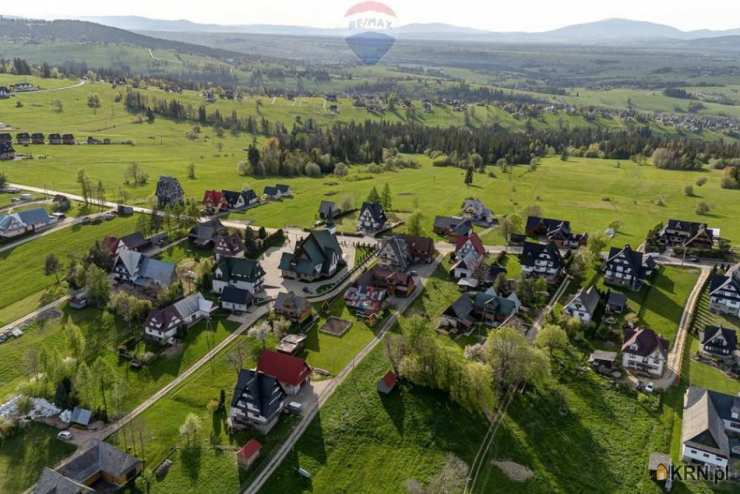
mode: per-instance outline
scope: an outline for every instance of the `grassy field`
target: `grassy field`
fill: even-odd
[[[74,451],[75,447],[56,439],[57,430],[41,424],[32,424],[20,434],[0,444],[0,491],[4,493],[22,493],[36,481],[44,466],[54,465]]]
[[[97,225],[75,225],[31,241],[12,249],[0,253],[0,310],[22,300],[34,302],[32,295],[53,285],[57,281],[54,275],[46,276],[43,271],[45,257],[52,253],[65,265],[70,255],[83,256],[96,240],[101,240],[108,235],[120,236],[133,232],[136,224],[136,216],[125,218],[119,218]],[[28,313],[36,307],[28,306]]]
[[[329,198],[339,202],[346,197],[353,198],[357,207],[373,186],[391,185],[394,209],[404,212],[412,211],[417,204],[426,216],[425,224],[429,229],[436,214],[457,214],[463,199],[469,196],[479,196],[499,215],[521,210],[532,204],[538,204],[546,215],[571,219],[575,229],[588,232],[603,231],[612,221],[619,220],[625,224],[613,242],[639,244],[650,227],[670,217],[707,221],[722,228],[723,236],[736,241],[740,238],[740,225],[735,221],[740,205],[735,196],[738,192],[720,189],[720,171],[695,172],[667,171],[625,162],[573,158],[565,163],[556,158],[547,158],[535,173],[522,166],[509,175],[496,170],[497,178],[476,174],[473,186],[464,186],[462,169],[432,167],[429,159],[417,157],[423,168],[371,175],[362,167],[354,167],[348,177],[254,179],[237,175],[236,164],[246,156],[243,150],[252,139],[247,135],[218,137],[212,128],[205,127],[195,141],[184,137],[193,125],[158,118],[153,124],[139,123],[113,99],[125,90],[98,83],[91,84],[54,93],[24,94],[15,98],[24,102],[24,108],[16,108],[11,100],[0,102],[3,119],[20,131],[71,132],[82,138],[92,135],[111,138],[114,142],[131,141],[133,145],[115,144],[108,146],[32,146],[21,148],[20,152],[33,154],[36,159],[3,164],[0,168],[12,181],[78,193],[77,172],[82,167],[93,181],[101,181],[109,198],[117,199],[123,194],[129,202],[145,204],[153,197],[155,179],[160,175],[172,175],[179,178],[188,196],[200,199],[205,190],[250,186],[259,191],[266,185],[282,182],[288,183],[296,193],[296,198],[269,204],[232,217],[250,220],[259,225],[278,227],[288,224],[307,226],[313,225],[320,200]],[[317,111],[318,101],[296,102],[263,100],[260,111],[269,119],[291,123],[296,116],[307,117]],[[125,168],[136,161],[150,177],[149,184],[139,187],[122,186]],[[213,105],[227,111],[236,106],[241,116],[256,110],[256,101],[248,99],[241,102],[221,101]],[[694,184],[699,177],[707,177],[708,183],[703,187],[695,187],[696,197],[687,198],[682,191],[686,185]],[[696,216],[695,209],[700,200],[708,202],[713,208],[709,216]],[[86,99],[91,92],[99,95],[103,105],[97,109],[87,108]],[[57,113],[51,109],[51,102],[57,99],[63,103],[63,112]],[[196,180],[186,178],[189,163],[196,165]],[[200,97],[186,92],[182,99],[196,104]],[[351,114],[341,114],[341,119],[357,118]],[[659,197],[667,206],[656,206]]]

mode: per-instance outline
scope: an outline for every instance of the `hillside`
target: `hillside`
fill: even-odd
[[[166,40],[134,33],[120,29],[84,21],[70,20],[43,21],[37,20],[0,18],[0,41],[19,43],[62,43],[66,42],[83,43],[124,44],[150,49],[173,50],[181,53],[218,58],[243,58],[244,55],[235,52],[177,41]]]

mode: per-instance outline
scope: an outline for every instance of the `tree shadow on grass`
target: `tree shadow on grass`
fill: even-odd
[[[187,447],[180,450],[180,459],[182,463],[184,472],[191,481],[193,483],[197,482],[200,472],[200,467],[202,455],[202,451],[200,447]]]
[[[404,400],[402,395],[405,391],[400,383],[390,394],[384,394],[377,391],[379,397],[382,405],[395,427],[399,435],[403,436],[404,432],[405,410]]]

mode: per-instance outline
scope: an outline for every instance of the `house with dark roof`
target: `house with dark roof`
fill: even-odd
[[[255,192],[255,191],[250,188],[245,188],[240,192],[228,190],[223,190],[222,192],[224,200],[226,204],[226,208],[230,210],[242,210],[252,206],[259,202],[259,198]]]
[[[293,396],[298,394],[304,385],[309,383],[312,370],[310,366],[301,358],[274,351],[265,350],[260,355],[258,361],[257,370],[262,373],[274,377],[288,396]]]
[[[318,212],[318,216],[320,220],[331,220],[335,219],[341,215],[341,211],[335,202],[331,201],[321,200]]]
[[[11,143],[0,143],[0,160],[7,161],[14,160],[16,156],[16,152]]]
[[[215,190],[208,190],[204,192],[203,202],[203,206],[206,210],[211,211],[221,211],[227,209],[228,205],[225,200],[222,192]]]
[[[469,235],[473,230],[473,224],[471,220],[459,217],[436,216],[433,225],[433,231],[438,235],[445,237],[454,242],[457,238]]]
[[[129,250],[139,252],[145,251],[151,247],[151,241],[145,238],[141,232],[135,232],[119,239],[116,246],[115,253],[117,253],[119,248],[124,247]]]
[[[5,86],[0,86],[0,99],[5,99],[10,98],[11,94],[11,92],[9,88]]]
[[[224,234],[220,234],[215,237],[213,243],[213,249],[217,261],[224,257],[239,257],[243,255],[245,248],[244,242],[240,235],[233,233],[226,233]]]
[[[463,293],[443,314],[440,319],[440,326],[449,328],[455,331],[469,330],[476,324],[480,323],[490,327],[495,327],[519,311],[521,304],[517,296],[513,293],[507,297],[498,296],[492,288],[484,292],[471,292]]]
[[[131,483],[143,471],[143,463],[140,459],[136,458],[101,440],[95,439],[92,444],[56,470],[45,468],[36,484],[31,491],[35,494],[69,494],[101,492],[107,493],[119,491]]]
[[[714,274],[710,279],[709,286],[710,308],[713,312],[717,313],[730,315],[736,317],[740,317],[740,270],[730,271],[727,275]]]
[[[243,370],[239,372],[232,399],[229,420],[230,427],[234,430],[239,430],[251,427],[263,434],[267,434],[277,423],[281,413],[285,406],[287,395],[275,377],[255,370]]]
[[[554,243],[542,244],[529,242],[525,242],[523,248],[520,260],[523,272],[528,276],[539,276],[545,278],[549,283],[553,283],[559,280],[563,267],[563,259],[558,248]]]
[[[652,256],[646,256],[641,252],[632,249],[630,245],[627,245],[623,248],[612,247],[606,261],[604,272],[604,282],[609,285],[617,286],[636,291],[640,290],[645,282],[651,277],[657,266]]]
[[[292,322],[300,324],[310,317],[312,312],[312,308],[310,302],[306,299],[291,292],[280,292],[275,302],[273,308],[276,313]]]
[[[0,215],[0,239],[7,240],[16,238],[23,235],[43,231],[57,224],[57,220],[48,214],[46,210],[42,208],[36,208],[6,215]]]
[[[233,312],[242,313],[246,312],[254,300],[253,294],[248,290],[235,287],[231,285],[226,285],[220,293],[220,302],[223,309]]]
[[[291,188],[287,185],[283,184],[278,184],[274,186],[265,186],[263,193],[268,199],[276,200],[281,199],[285,197],[292,197],[292,192]]]
[[[223,257],[219,260],[214,269],[212,286],[213,285],[213,293],[221,293],[226,286],[231,286],[248,291],[253,294],[261,290],[262,288],[265,272],[257,260],[242,258]]]
[[[723,469],[740,456],[740,397],[728,395],[692,386],[686,390],[683,407],[681,438],[681,455],[685,463],[697,463],[716,468]]]
[[[360,210],[357,227],[358,231],[369,233],[376,233],[384,229],[387,222],[387,217],[382,205],[376,202],[364,202]]]
[[[4,133],[0,133],[0,143],[12,143],[12,136],[10,133],[2,132]]]
[[[626,328],[624,331],[624,341],[622,347],[622,364],[623,368],[640,373],[658,377],[662,376],[667,362],[669,342],[650,329],[636,328]]]
[[[48,141],[50,145],[61,145],[63,141],[62,142],[62,138],[61,134],[57,133],[52,133],[48,135]]]
[[[491,210],[485,206],[481,200],[473,198],[464,199],[464,202],[461,208],[463,218],[468,219],[477,225],[484,227],[489,227],[495,224],[496,220],[495,216]]]
[[[628,307],[628,303],[627,298],[625,294],[619,291],[610,290],[607,299],[606,307],[607,313],[612,314],[621,314],[625,312]]]
[[[560,249],[576,249],[581,246],[586,245],[588,238],[588,234],[577,234],[572,232],[570,222],[563,220],[531,216],[528,217],[525,229],[526,234],[532,238],[545,239],[549,242],[554,242]]]
[[[591,323],[595,314],[601,298],[601,296],[596,287],[592,285],[587,289],[580,289],[566,305],[564,309],[565,313],[571,317],[579,320],[582,324],[587,325]]]
[[[699,335],[700,345],[700,354],[705,357],[719,360],[733,365],[738,359],[737,350],[737,335],[736,330],[717,326],[711,326],[707,325]]]
[[[31,137],[29,133],[26,132],[16,133],[16,141],[18,145],[29,145],[31,142]]]
[[[356,284],[366,286],[373,286],[384,290],[391,296],[404,298],[410,296],[415,290],[417,285],[414,277],[409,273],[401,271],[383,265],[379,265],[364,273],[358,280]]]
[[[155,193],[157,200],[158,207],[161,209],[175,205],[179,205],[184,204],[184,192],[179,182],[175,177],[165,176],[160,176],[158,180]]]
[[[670,219],[663,227],[658,234],[656,239],[658,243],[666,247],[683,247],[695,249],[712,249],[716,240],[714,230],[710,229],[705,223],[701,223]]]
[[[293,253],[287,252],[282,254],[279,266],[283,277],[298,280],[312,282],[320,279],[331,278],[344,266],[343,253],[335,234],[327,229],[318,229],[310,232],[308,236],[298,242]]]
[[[218,218],[213,218],[205,221],[201,221],[191,228],[189,235],[189,240],[196,246],[200,248],[207,248],[213,246],[216,236],[226,233],[226,229]]]
[[[74,145],[76,144],[76,140],[74,135],[70,133],[67,133],[62,135],[62,143],[65,145]]]
[[[161,345],[172,344],[177,337],[182,337],[183,331],[203,320],[209,318],[215,309],[213,303],[207,299],[200,293],[196,292],[162,309],[155,309],[147,317],[144,328],[145,337]]]
[[[35,145],[45,144],[45,135],[42,133],[33,133],[31,136],[31,143]]]
[[[420,264],[429,264],[434,260],[435,250],[433,239],[423,237],[404,235],[396,235],[383,240],[382,244],[378,251],[379,264],[392,269],[404,272],[410,269],[413,265]]]
[[[172,285],[176,280],[176,268],[175,264],[165,262],[145,256],[138,252],[119,247],[118,252],[113,265],[112,275],[116,281],[132,284],[143,288],[160,289],[166,288]]]
[[[289,185],[285,184],[276,184],[276,187],[281,197],[289,197],[293,195],[292,191]]]

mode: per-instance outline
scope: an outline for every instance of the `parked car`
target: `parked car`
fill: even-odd
[[[288,412],[295,415],[299,415],[299,416],[303,414],[303,406],[301,403],[294,401],[288,403],[286,408]]]
[[[57,438],[60,440],[65,441],[71,441],[73,436],[71,432],[69,431],[62,431],[57,434]]]
[[[652,382],[650,382],[645,385],[644,390],[647,393],[651,393],[655,392],[655,384]]]
[[[89,216],[84,216],[81,221],[81,224],[86,225],[92,224],[93,221],[91,217]]]

